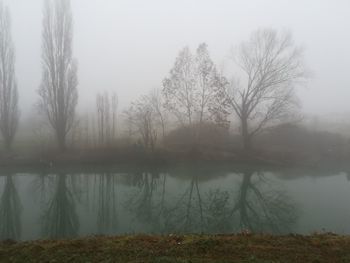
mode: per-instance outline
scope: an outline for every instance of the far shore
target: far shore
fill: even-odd
[[[272,170],[297,169],[318,173],[337,172],[346,172],[350,171],[350,160],[333,158],[324,157],[317,160],[305,158],[294,158],[289,159],[287,153],[277,153],[267,156],[263,154],[242,155],[218,152],[209,153],[190,153],[192,152],[179,153],[160,151],[152,153],[128,152],[124,153],[119,151],[113,152],[104,151],[100,152],[73,152],[61,153],[33,154],[32,156],[15,154],[6,156],[0,156],[0,172],[21,173],[42,171],[53,172],[103,172],[129,172],[143,170],[153,170],[153,169],[166,171],[182,167],[190,169],[218,169],[221,171],[237,172],[248,169],[265,170],[274,171]]]

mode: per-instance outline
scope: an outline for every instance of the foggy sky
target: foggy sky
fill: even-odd
[[[219,67],[226,61],[231,47],[247,39],[252,31],[262,27],[271,27],[278,30],[288,29],[292,31],[296,43],[304,47],[306,64],[313,74],[306,87],[297,90],[303,106],[303,111],[311,113],[340,112],[350,112],[350,0],[309,0],[305,1],[269,0],[242,1],[226,0],[137,0],[72,0],[74,23],[74,56],[78,59],[79,97],[79,110],[94,110],[96,92],[117,91],[121,103],[120,108],[126,107],[131,100],[153,88],[159,87],[171,68],[179,51],[183,46],[188,45],[194,50],[200,42],[206,42],[213,58]],[[12,20],[12,30],[16,51],[16,65],[22,117],[34,111],[33,105],[38,101],[37,91],[41,78],[41,35],[43,0],[3,0],[10,9]]]

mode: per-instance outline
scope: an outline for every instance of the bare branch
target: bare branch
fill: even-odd
[[[232,109],[241,121],[241,131],[244,142],[245,149],[250,148],[250,142],[252,137],[270,125],[275,121],[279,120],[296,110],[297,102],[294,90],[297,85],[306,80],[307,75],[303,63],[302,50],[295,46],[290,33],[280,34],[273,30],[259,30],[253,33],[249,41],[243,43],[240,47],[238,55],[235,60],[245,76],[246,81],[243,86],[234,82],[229,89],[222,89],[222,98],[223,104]]]

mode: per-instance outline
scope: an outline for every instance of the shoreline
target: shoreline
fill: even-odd
[[[265,159],[257,157],[243,158],[231,158],[233,159],[223,158],[210,159],[202,158],[189,158],[186,156],[162,156],[158,155],[154,156],[133,156],[127,155],[123,157],[117,156],[114,158],[105,158],[105,156],[74,156],[68,155],[57,155],[53,157],[42,158],[36,157],[24,157],[8,158],[0,157],[0,172],[9,173],[24,173],[41,171],[44,172],[84,172],[88,173],[93,172],[130,172],[144,170],[162,170],[167,171],[177,167],[191,169],[202,168],[216,169],[230,172],[241,171],[245,169],[251,169],[275,171],[281,171],[291,169],[299,169],[307,171],[311,173],[344,172],[350,171],[350,163],[345,160],[324,160],[317,162],[286,162],[282,163],[272,159]]]

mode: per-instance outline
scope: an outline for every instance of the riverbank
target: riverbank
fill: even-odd
[[[187,262],[197,263],[202,262],[223,262],[264,263],[290,262],[317,263],[326,262],[341,263],[350,262],[350,236],[340,236],[332,234],[316,234],[308,236],[296,235],[279,236],[241,234],[237,235],[191,235],[147,236],[93,237],[71,240],[59,240],[24,242],[17,243],[12,241],[0,242],[0,262],[137,262],[172,263],[176,262],[180,263]]]
[[[81,151],[73,150],[65,153],[51,152],[27,154],[22,154],[0,155],[0,171],[12,173],[17,173],[35,171],[39,171],[62,172],[66,170],[70,172],[76,170],[80,172],[96,172],[123,171],[127,172],[132,167],[139,169],[152,169],[152,168],[168,170],[170,168],[181,166],[191,167],[206,167],[210,166],[231,171],[257,167],[260,169],[264,167],[270,170],[291,169],[291,168],[304,169],[320,172],[327,171],[342,172],[350,170],[349,159],[344,157],[334,156],[324,156],[312,157],[294,153],[278,152],[271,154],[255,152],[249,155],[238,153],[215,151],[206,152],[204,151],[176,152],[163,150],[159,150],[153,153],[141,152],[128,149],[110,149],[100,150],[96,149],[92,151]]]

